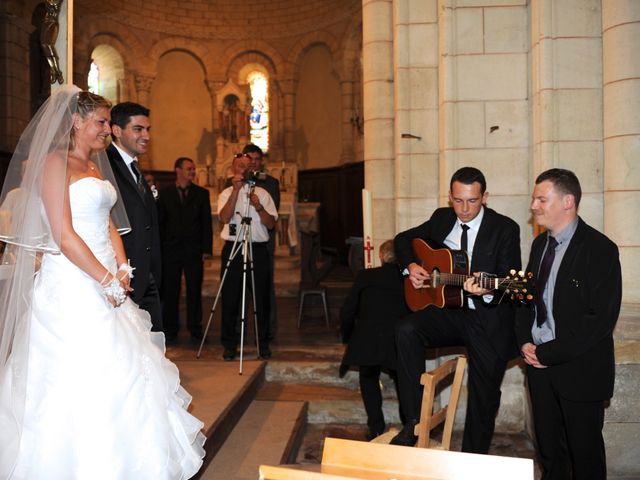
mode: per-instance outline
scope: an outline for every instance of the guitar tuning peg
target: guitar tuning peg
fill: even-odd
[[[527,293],[527,289],[525,288],[523,288],[522,291],[523,293]]]
[[[510,275],[514,275],[516,273],[515,269],[512,269],[509,271]]]
[[[529,301],[533,300],[533,296],[530,294],[526,296],[527,300]]]
[[[519,271],[518,274],[520,277],[524,277],[525,275],[523,271]]]

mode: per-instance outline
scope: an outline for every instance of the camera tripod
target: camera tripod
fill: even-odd
[[[228,259],[224,268],[224,272],[216,295],[197,355],[196,357],[199,359],[209,329],[231,264],[237,255],[241,252],[243,261],[242,272],[241,317],[240,346],[240,352],[239,375],[243,374],[244,337],[246,321],[246,309],[247,277],[250,272],[251,279],[254,319],[254,327],[257,352],[258,357],[260,357],[260,352],[258,322],[258,316],[256,298],[251,227],[252,218],[249,216],[250,198],[255,186],[255,182],[248,181],[249,188],[246,195],[246,202],[244,214],[234,240]]]

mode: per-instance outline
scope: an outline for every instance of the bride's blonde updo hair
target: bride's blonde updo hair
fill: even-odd
[[[86,118],[86,117],[100,108],[105,108],[110,110],[112,106],[111,102],[102,96],[86,91],[80,91],[78,94],[76,111],[82,118]],[[70,136],[69,149],[71,150],[75,149],[74,129],[71,127]]]
[[[95,111],[99,108],[104,108],[111,109],[112,103],[108,100],[100,95],[94,94],[88,91],[82,91],[78,93],[77,112],[84,118]]]

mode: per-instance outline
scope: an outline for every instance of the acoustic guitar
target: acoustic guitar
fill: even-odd
[[[405,299],[408,307],[414,312],[425,308],[430,305],[434,305],[439,308],[461,308],[464,303],[463,285],[466,280],[471,277],[469,261],[466,252],[459,250],[452,250],[445,248],[432,248],[428,243],[421,239],[413,239],[412,244],[413,250],[419,264],[430,274],[430,280],[421,288],[415,289],[408,276],[404,281]],[[503,278],[482,272],[476,282],[484,289],[504,291],[510,299],[524,303],[532,300],[532,274],[511,270],[509,276]]]

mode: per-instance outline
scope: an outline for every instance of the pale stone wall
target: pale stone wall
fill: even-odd
[[[372,192],[373,228],[373,245],[378,245],[385,240],[393,237],[396,233],[395,216],[395,192],[394,109],[393,34],[393,0],[363,0],[363,77],[364,99],[364,140],[365,188]]]
[[[343,149],[341,138],[343,132],[341,104],[342,89],[334,70],[331,54],[325,46],[313,46],[305,53],[300,62],[300,73],[296,93],[295,127],[294,134],[294,152],[293,156],[300,169],[305,169],[338,166],[341,162],[341,156]]]
[[[211,131],[212,127],[212,118],[211,97],[204,79],[204,71],[194,57],[184,52],[174,51],[168,53],[161,58],[158,67],[158,74],[151,89],[148,106],[151,110],[150,120],[152,127],[151,158],[153,158],[155,169],[172,171],[176,159],[182,155],[191,158],[199,165],[206,165],[207,156],[212,154],[215,149]],[[169,97],[172,102],[166,102]]]

